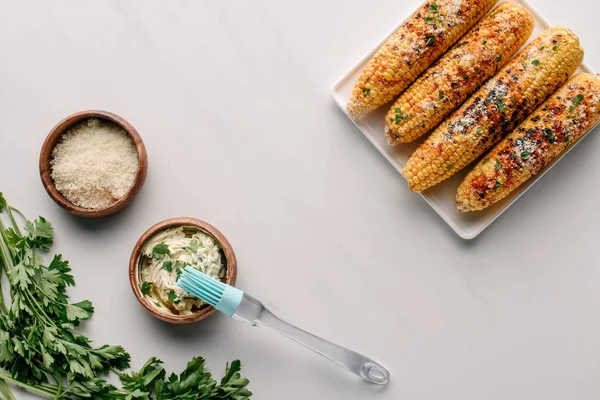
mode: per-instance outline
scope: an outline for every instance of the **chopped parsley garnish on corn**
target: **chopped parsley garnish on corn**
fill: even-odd
[[[500,140],[528,115],[564,82],[576,69],[583,59],[583,50],[576,35],[564,27],[554,27],[547,30],[534,40],[508,64],[476,92],[419,146],[404,166],[403,171],[411,190],[420,192],[448,178],[478,158]],[[554,40],[561,40],[561,45],[556,52],[539,51],[541,45],[548,46]],[[523,68],[522,63],[529,55],[540,61],[539,66],[535,68]],[[442,167],[450,161],[455,167],[449,170]],[[481,127],[483,134],[476,134]]]
[[[458,188],[456,199],[457,209],[464,212],[481,210],[494,204],[507,196],[525,182],[536,175],[546,166],[567,149],[574,141],[582,136],[600,121],[600,79],[592,74],[582,73],[573,77],[546,101],[529,117],[491,150],[488,156],[502,161],[503,169],[493,169],[482,161],[468,174]],[[577,118],[570,118],[568,109],[577,98]],[[496,187],[495,182],[502,182],[501,187]],[[520,154],[520,158],[513,155]]]
[[[367,64],[357,81],[347,105],[347,111],[352,118],[357,119],[389,102],[402,92],[455,42],[461,38],[498,0],[436,0],[433,2],[427,1],[419,7],[405,23],[393,34],[386,41],[376,52],[373,57]]]
[[[388,143],[392,145],[412,141],[432,130],[471,94],[496,72],[498,66],[509,60],[514,53],[525,43],[533,30],[534,19],[524,7],[508,1],[495,8],[477,24],[456,44],[406,90],[390,109],[386,117],[386,122],[391,117],[394,109],[400,107],[412,116],[398,124],[386,123],[385,132]],[[500,33],[495,32],[499,27],[503,28]]]
[[[575,108],[583,98],[583,95],[579,94],[573,98],[572,103],[569,107],[569,112],[573,112]]]

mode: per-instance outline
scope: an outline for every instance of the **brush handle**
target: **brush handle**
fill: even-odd
[[[279,332],[283,335],[301,344],[367,381],[376,384],[385,384],[389,381],[390,375],[387,369],[369,358],[316,336],[294,326],[284,321],[276,316],[271,312],[258,300],[244,293],[243,297],[239,306],[232,316],[236,319],[240,320],[255,326],[259,326],[271,328]]]

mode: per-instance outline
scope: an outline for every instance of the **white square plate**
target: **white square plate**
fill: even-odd
[[[471,167],[467,167],[449,179],[420,194],[438,214],[446,221],[459,236],[465,239],[473,239],[488,226],[568,152],[577,145],[584,136],[578,142],[573,144],[569,149],[551,163],[536,177],[527,182],[504,199],[493,206],[479,212],[467,213],[460,213],[456,211],[455,202],[456,189]],[[400,172],[403,166],[418,145],[425,137],[415,142],[392,147],[388,145],[384,136],[384,119],[390,105],[381,108],[358,121],[353,121],[358,128],[395,168]],[[375,52],[391,34],[397,30],[404,21],[397,26],[350,70],[335,83],[332,90],[332,96],[340,108],[348,115],[346,111],[346,104],[351,95],[354,84],[365,66]],[[531,12],[535,20],[535,27],[528,43],[552,25],[536,10],[524,0],[511,0],[522,5]],[[584,62],[576,72],[583,72],[594,73],[590,66]]]

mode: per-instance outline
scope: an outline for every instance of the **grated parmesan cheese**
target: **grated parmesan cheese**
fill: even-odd
[[[52,151],[51,174],[57,190],[68,200],[74,204],[84,208],[93,209],[99,209],[108,207],[126,194],[133,185],[136,176],[138,172],[138,153],[132,138],[119,126],[113,122],[91,118],[76,125],[65,133]]]
[[[457,15],[461,9],[463,1],[461,0],[452,0],[450,3],[451,6],[450,11],[453,15]]]

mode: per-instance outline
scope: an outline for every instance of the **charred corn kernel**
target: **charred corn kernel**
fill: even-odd
[[[473,95],[445,121],[440,124],[433,132],[416,150],[404,166],[403,170],[405,177],[410,170],[414,176],[430,164],[445,165],[450,162],[453,167],[444,169],[443,173],[429,176],[418,182],[408,179],[409,188],[414,191],[422,191],[448,178],[478,158],[509,132],[560,86],[564,83],[582,61],[583,51],[575,34],[563,27],[553,27],[534,40]]]
[[[425,134],[434,128],[511,58],[514,53],[526,42],[532,32],[534,24],[533,16],[523,7],[512,2],[508,1],[499,5],[472,28],[470,32],[466,35],[420,77],[401,95],[388,112],[385,121],[385,134],[390,145],[396,145],[402,142],[410,142]],[[408,115],[407,119],[396,118],[397,114]]]
[[[464,212],[481,210],[494,204],[507,196],[522,184],[537,174],[547,165],[600,121],[600,79],[592,74],[582,73],[572,78],[555,93],[510,134],[494,147],[474,169],[470,172],[459,186],[456,197],[457,210]]]
[[[497,0],[427,0],[412,15],[377,51],[362,72],[355,85],[347,106],[348,113],[352,118],[357,119],[389,102],[402,92],[442,54],[463,35],[495,4]],[[366,87],[367,82],[370,86]]]

